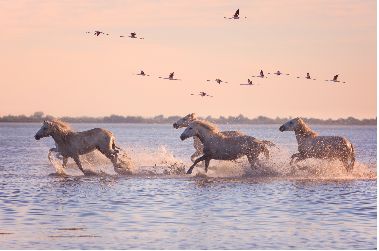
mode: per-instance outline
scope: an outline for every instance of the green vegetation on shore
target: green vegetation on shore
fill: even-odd
[[[166,118],[162,115],[156,116],[152,118],[146,118],[139,116],[129,116],[125,117],[117,115],[113,115],[104,117],[60,117],[59,119],[64,122],[71,123],[145,123],[168,124],[172,124],[187,114],[180,116],[171,116]],[[240,115],[236,117],[230,116],[228,118],[221,116],[218,118],[212,118],[211,116],[205,117],[197,117],[200,119],[206,120],[216,124],[283,124],[293,117],[285,118],[278,118],[273,119],[262,116],[252,119]],[[344,119],[341,118],[336,120],[328,119],[327,120],[312,118],[302,118],[306,124],[319,125],[377,125],[377,118],[360,120],[352,117]],[[11,115],[0,117],[0,122],[42,122],[45,120],[50,120],[56,119],[52,116],[48,115],[44,116],[44,112],[36,112],[29,117],[24,115],[14,116]]]

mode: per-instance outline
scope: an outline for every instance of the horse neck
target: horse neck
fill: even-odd
[[[198,120],[195,116],[192,121],[190,123],[194,122],[195,121],[199,121],[199,118]]]
[[[208,129],[201,126],[199,126],[198,133],[194,136],[197,136],[204,145],[204,143],[205,141],[211,138],[220,136],[221,137],[222,137],[219,133]]]
[[[317,136],[318,136],[318,134],[312,130],[303,122],[302,122],[295,131],[296,138],[298,142],[305,138],[313,138]]]
[[[64,144],[64,141],[66,141],[70,130],[64,130],[60,128],[61,127],[55,125],[51,134],[50,134],[54,140],[58,145],[60,145]]]

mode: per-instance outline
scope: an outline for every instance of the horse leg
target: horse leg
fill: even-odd
[[[195,158],[202,155],[203,153],[203,145],[198,137],[194,137],[194,144],[193,144],[196,151],[191,157],[191,161],[194,162],[195,162]]]
[[[293,164],[294,159],[296,158],[300,158],[301,156],[301,154],[299,153],[295,153],[297,154],[293,154],[291,157],[290,165],[292,166]]]
[[[110,158],[110,160],[114,166],[117,164],[118,157],[117,154],[105,153],[104,154],[109,160]]]
[[[68,162],[69,157],[65,156],[63,156],[63,161],[62,168],[65,169]]]
[[[79,158],[79,156],[75,156],[77,157],[73,158],[75,162],[79,168],[83,173],[85,175],[96,175],[96,173],[92,171],[88,170],[84,170],[82,166],[81,162]]]
[[[52,152],[58,152],[59,154],[59,152],[58,148],[52,148],[49,150],[48,157],[49,161],[52,163],[53,163],[52,154]]]
[[[103,149],[99,147],[96,148],[112,162],[113,166],[116,166],[117,164],[118,155],[119,151],[113,148],[114,149]]]
[[[347,150],[346,155],[342,158],[340,160],[343,164],[346,169],[347,173],[348,172],[352,171],[354,166],[355,160],[355,151],[353,145],[351,145],[351,149],[347,148]]]
[[[111,153],[105,153],[105,156],[110,159],[114,167],[114,171],[119,174],[132,174],[131,170],[130,169],[130,163],[125,162],[120,159],[119,161],[117,153],[109,154]]]
[[[252,169],[254,170],[254,166],[257,166],[255,165],[259,162],[258,158],[256,158],[252,156],[248,155],[247,157]]]
[[[355,162],[355,156],[350,156],[350,163],[348,163],[348,167],[346,167],[346,168],[348,172],[353,170]]]
[[[193,169],[197,163],[206,159],[208,159],[208,156],[204,155],[200,157],[201,158],[196,159],[192,166],[191,166],[187,172],[187,174],[191,174]],[[209,162],[208,163],[209,165]]]
[[[55,156],[56,156],[57,159],[63,160],[63,157],[59,151],[58,151]]]
[[[210,159],[205,159],[205,172],[207,173],[210,162]]]
[[[62,169],[57,169],[57,174],[63,175],[67,175],[67,173],[65,171],[66,165],[67,167],[68,159],[70,157],[64,156],[63,157]]]
[[[290,165],[292,165],[293,160],[296,156],[298,158],[294,161],[293,165],[295,165],[299,162],[303,160],[307,159],[307,157],[302,155],[300,154],[302,153],[298,153],[291,156],[291,161]],[[296,155],[295,157],[293,156]]]
[[[114,169],[115,172],[119,174],[125,175],[125,174],[129,175],[133,173],[132,172],[130,169],[130,163],[118,159],[118,155],[119,151],[114,149],[113,150],[109,149],[104,150],[99,148],[97,149],[108,158],[112,162]]]
[[[202,153],[200,151],[196,151],[191,157],[191,161],[194,162],[195,162],[196,158],[197,157],[201,155]]]
[[[341,159],[340,160],[345,168],[346,168],[347,173],[348,172],[352,171],[354,166],[355,158],[353,160],[350,155],[349,157],[348,155],[348,157]],[[350,164],[349,162],[350,160]]]

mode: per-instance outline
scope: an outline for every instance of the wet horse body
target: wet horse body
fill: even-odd
[[[199,121],[196,117],[196,113],[191,113],[177,121],[177,122],[172,125],[176,129],[184,127],[188,127],[193,121]],[[196,151],[195,152],[191,157],[191,161],[194,162],[196,159],[196,157],[203,155],[203,144],[200,139],[196,136],[193,137],[194,141],[193,145]],[[244,134],[238,131],[221,131],[219,133],[227,137],[244,136]]]
[[[205,121],[198,120],[191,123],[185,130],[180,137],[182,141],[190,137],[196,136],[203,144],[203,151],[204,155],[197,159],[189,169],[186,174],[191,174],[195,165],[201,161],[205,161],[205,171],[207,172],[209,164],[211,159],[222,160],[234,160],[243,156],[247,156],[249,162],[253,168],[257,162],[259,154],[263,152],[268,159],[269,157],[269,151],[263,142],[250,136],[243,136],[227,137],[219,132],[218,133],[217,127],[210,123]],[[275,144],[269,142],[273,145]]]
[[[196,118],[196,113],[192,113],[180,119],[175,123],[174,122],[173,127],[176,129],[184,127],[188,127],[193,121],[200,121],[200,120]],[[196,157],[203,155],[203,148],[204,148],[203,144],[199,138],[200,137],[194,136],[193,135],[194,143],[194,147],[196,151],[191,157],[191,161],[195,163]],[[218,133],[226,137],[227,137],[248,136],[238,131],[219,131]],[[271,142],[266,140],[262,140],[263,143],[270,146],[275,146],[276,148],[276,145]]]
[[[49,158],[52,151],[57,152],[63,157],[63,163],[62,167],[65,168],[69,157],[73,158],[80,170],[86,175],[94,174],[92,171],[84,170],[81,163],[79,156],[93,151],[97,149],[108,158],[112,162],[114,169],[117,173],[126,174],[130,172],[117,163],[118,152],[117,147],[115,144],[115,138],[111,132],[101,128],[95,128],[87,131],[77,132],[79,131],[70,130],[69,126],[58,120],[51,121],[53,122],[45,121],[40,130],[36,134],[34,139],[38,140],[41,138],[51,136],[54,140],[57,147],[49,150]],[[126,169],[130,169],[128,165]]]
[[[281,131],[295,131],[296,138],[298,143],[298,153],[292,155],[290,164],[295,163],[308,158],[312,158],[325,159],[332,160],[337,159],[342,162],[347,171],[351,171],[353,169],[355,160],[355,152],[354,147],[346,138],[339,136],[320,136],[315,132],[310,129],[300,118],[295,118],[282,125],[279,129]]]

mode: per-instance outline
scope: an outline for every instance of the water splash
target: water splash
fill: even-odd
[[[372,179],[377,179],[377,170],[376,166],[368,166],[362,163],[356,162],[353,170],[349,173],[338,160],[329,162],[329,161],[314,159],[308,159],[300,162],[296,165],[289,165],[290,157],[293,153],[292,150],[284,149],[271,151],[270,159],[266,160],[263,156],[260,156],[260,163],[252,169],[246,157],[241,158],[234,161],[224,161],[212,160],[207,173],[205,173],[204,166],[200,163],[193,169],[193,175],[186,175],[186,171],[193,162],[185,162],[180,158],[175,156],[173,152],[167,150],[167,146],[160,146],[154,149],[137,146],[129,147],[123,146],[126,156],[119,155],[120,159],[130,158],[130,163],[132,167],[132,177],[194,177],[199,178],[203,177],[222,178],[244,178],[293,179],[301,179],[324,180],[330,179],[339,180]],[[117,175],[110,160],[96,150],[80,157],[84,168],[96,172],[100,175]],[[82,175],[74,161],[70,158],[65,171],[62,168],[62,161],[55,153],[52,162],[58,175]]]
[[[173,153],[168,151],[165,146],[161,146],[154,150],[150,149],[146,149],[140,146],[136,146],[132,148],[125,148],[118,156],[119,162],[124,163],[130,163],[131,167],[132,176],[140,175],[176,175],[185,174],[185,165],[180,158],[175,157]],[[80,159],[84,168],[100,175],[117,175],[110,160],[107,158],[97,150],[80,156]],[[50,158],[51,162],[55,168],[56,172],[56,175],[66,175],[70,174],[75,175],[80,175],[82,174],[75,163],[70,157],[65,170],[62,167],[63,161],[59,154],[52,154]]]
[[[134,174],[141,175],[147,174],[152,175],[176,175],[185,174],[185,166],[186,166],[180,158],[175,156],[173,153],[167,150],[167,146],[160,146],[156,149],[147,149],[141,146],[135,146],[132,148],[127,148],[126,151],[131,159],[131,163],[134,169]]]
[[[300,162],[296,165],[290,165],[290,158],[293,152],[282,148],[281,151],[272,151],[271,157],[267,160],[262,156],[260,156],[260,163],[252,169],[246,157],[241,158],[235,161],[218,161],[212,160],[207,174],[205,172],[203,167],[196,166],[193,172],[195,177],[218,177],[223,178],[227,177],[236,178],[255,178],[276,179],[299,180],[346,180],[369,179],[377,179],[377,166],[368,166],[362,163],[356,162],[354,168],[351,172],[347,172],[342,163],[336,160],[334,161],[329,161],[317,159],[308,159]]]

